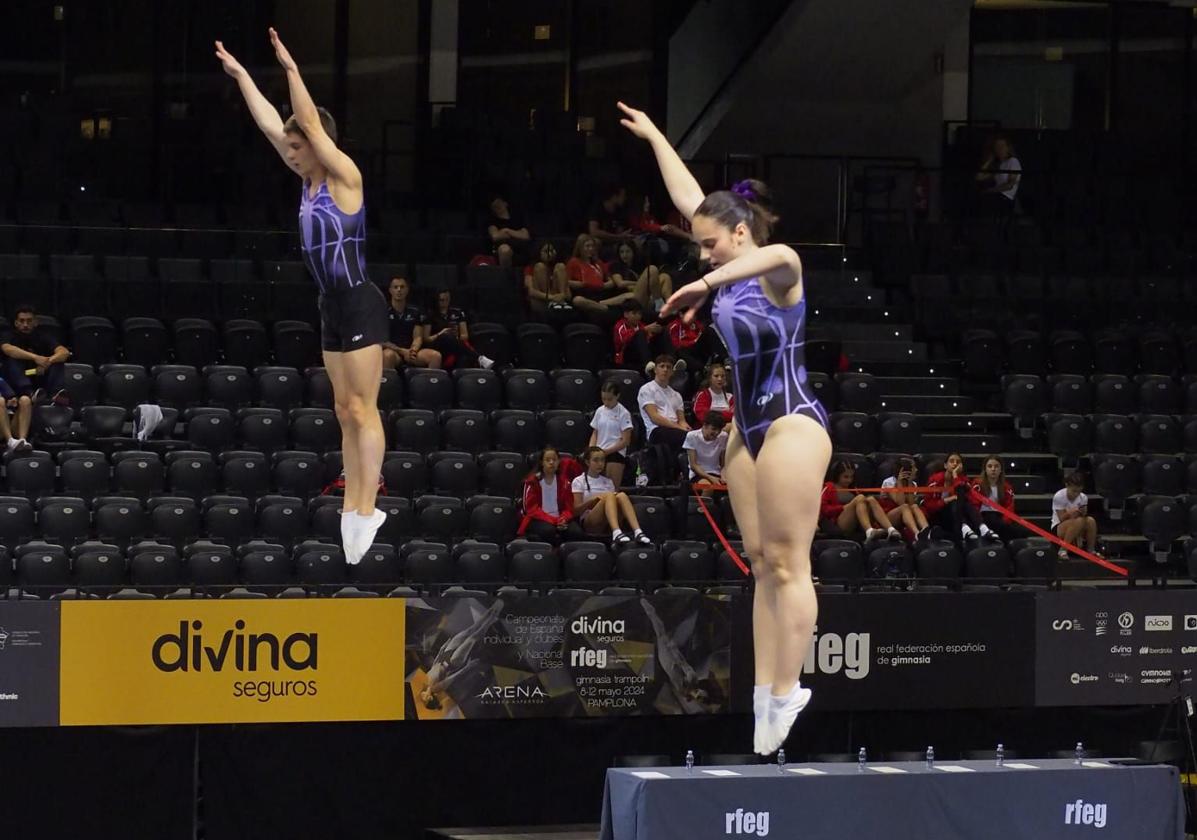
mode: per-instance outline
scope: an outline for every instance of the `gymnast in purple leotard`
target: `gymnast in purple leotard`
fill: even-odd
[[[716,294],[713,309],[714,326],[727,347],[733,382],[733,393],[739,395],[734,408],[737,429],[754,459],[760,451],[770,426],[778,418],[793,414],[802,414],[811,417],[826,428],[828,424],[827,412],[810,391],[804,357],[804,340],[806,308],[805,296],[794,306],[779,307],[770,300],[759,282],[742,282],[721,287]]]
[[[304,260],[318,288],[324,364],[333,386],[336,413],[342,432],[345,490],[341,530],[346,562],[356,565],[368,549],[387,515],[374,506],[386,441],[376,406],[382,373],[382,344],[388,337],[387,303],[380,290],[367,276],[365,265],[365,214],[362,175],[352,160],[336,146],[336,124],[329,113],[315,105],[290,54],[274,29],[268,31],[276,57],[286,73],[293,114],[285,123],[275,108],[261,93],[243,66],[217,40],[214,50],[226,73],[236,81],[254,121],[287,165],[303,179],[298,221]]]
[[[801,259],[789,246],[767,243],[776,218],[770,210],[768,189],[758,181],[743,181],[728,190],[705,194],[666,138],[644,113],[619,103],[625,128],[650,143],[673,203],[692,224],[692,235],[712,270],[674,293],[660,313],[680,312],[690,321],[714,291],[714,323],[730,352],[736,396],[735,425],[728,445],[723,474],[756,584],[753,596],[755,753],[770,754],[782,746],[795,720],[812,696],[798,681],[813,638],[817,607],[810,566],[810,550],[817,527],[821,491],[832,450],[826,414],[808,388],[804,359],[805,305]]]

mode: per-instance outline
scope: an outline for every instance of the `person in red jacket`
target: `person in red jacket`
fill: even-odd
[[[1013,487],[1006,479],[1002,462],[997,456],[990,456],[985,460],[982,472],[971,486],[981,496],[989,499],[1004,509],[1014,513],[1014,496]],[[979,512],[981,520],[989,529],[1008,541],[1020,530],[1014,523],[1006,521],[999,511],[971,496],[970,501]]]
[[[669,352],[662,325],[654,320],[650,323],[645,323],[643,307],[637,299],[629,299],[622,304],[623,316],[614,324],[612,337],[614,353],[613,357],[616,366],[635,370],[645,370],[646,375],[652,375],[648,367],[657,355]]]
[[[538,460],[538,467],[525,479],[523,494],[523,517],[518,531],[519,535],[554,543],[560,541],[570,529],[581,533],[574,522],[573,495],[570,483],[572,479],[564,468],[559,452],[553,447],[549,446],[542,451]]]
[[[734,396],[725,390],[727,375],[726,367],[720,362],[713,362],[707,368],[707,376],[702,388],[694,397],[692,410],[700,426],[705,423],[707,414],[713,410],[722,415],[727,424],[734,420]]]
[[[828,530],[825,523],[830,523],[846,537],[862,533],[866,540],[885,538],[896,541],[901,541],[901,534],[892,524],[876,498],[862,494],[854,494],[850,492],[854,482],[855,467],[849,462],[840,460],[831,466],[830,480],[826,482],[820,500],[820,510],[821,530]]]
[[[684,360],[689,368],[695,371],[702,370],[714,357],[723,355],[721,344],[713,330],[708,329],[699,318],[695,317],[688,324],[680,317],[667,322],[666,330],[670,345],[669,352],[679,360]]]
[[[981,520],[980,512],[968,501],[968,488],[972,485],[965,472],[963,458],[959,453],[950,453],[946,459],[942,469],[928,477],[927,486],[941,489],[931,493],[925,498],[923,507],[929,521],[940,525],[953,534],[959,534],[966,550],[975,547],[982,538],[988,541],[1000,541],[998,535]]]

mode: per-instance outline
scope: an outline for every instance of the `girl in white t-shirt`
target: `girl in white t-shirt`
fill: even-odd
[[[1066,476],[1065,487],[1055,493],[1053,497],[1051,530],[1061,539],[1072,545],[1085,548],[1092,552],[1096,550],[1097,526],[1096,519],[1088,514],[1088,500],[1083,490],[1085,476],[1074,470]],[[1059,559],[1067,559],[1067,551],[1061,547],[1058,552]]]
[[[609,528],[613,546],[617,549],[628,546],[634,542],[644,545],[652,545],[652,540],[642,531],[634,508],[626,493],[616,491],[615,484],[603,473],[606,466],[606,456],[601,447],[594,446],[587,448],[584,458],[586,472],[574,479],[571,485],[574,499],[574,511],[586,533],[598,534]],[[620,527],[621,517],[632,532],[630,536]]]
[[[602,385],[601,394],[602,403],[596,410],[591,421],[592,432],[587,446],[601,448],[606,456],[605,476],[609,478],[615,487],[621,486],[626,463],[627,450],[631,442],[633,431],[633,423],[631,415],[627,408],[620,403],[621,392],[619,384],[613,380],[609,380]]]

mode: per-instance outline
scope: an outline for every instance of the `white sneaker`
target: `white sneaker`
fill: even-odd
[[[21,440],[12,436],[7,442],[6,446],[8,451],[11,452],[15,450],[20,444]]]
[[[655,362],[651,361],[646,364],[644,369],[645,377],[650,377],[654,375],[655,369]]]
[[[871,528],[866,530],[865,536],[867,541],[875,539],[880,539],[887,536],[887,531],[879,528]]]
[[[354,525],[355,532],[353,536],[353,551],[352,556],[347,550],[346,557],[347,564],[357,565],[373,544],[378,531],[388,518],[385,512],[377,508],[370,517],[355,515],[356,521]]]
[[[483,355],[479,355],[479,363],[483,369],[489,370],[494,366],[495,362],[490,358]]]
[[[758,753],[764,755],[772,754],[782,747],[798,715],[810,701],[812,694],[811,690],[796,684],[790,693],[784,697],[769,696],[769,715],[770,721]]]
[[[689,368],[685,359],[678,359],[675,363],[673,369],[674,373],[684,373]]]

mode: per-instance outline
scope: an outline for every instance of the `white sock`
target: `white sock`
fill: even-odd
[[[614,540],[618,539],[623,536],[623,532],[621,528],[617,528],[612,531],[612,539]]]
[[[643,535],[644,531],[640,528],[636,528],[633,533],[633,536],[637,538]]]
[[[898,534],[900,535],[900,532],[895,527],[891,526],[888,530],[889,535]]]
[[[769,700],[771,692],[771,685],[766,684],[762,685],[754,685],[753,694],[753,704],[754,716],[759,719],[764,717],[768,713]]]
[[[969,525],[962,525],[961,532],[962,532],[962,536],[966,538],[974,533],[972,529]]]
[[[985,524],[981,524],[980,529],[980,534],[985,537],[991,533],[991,529]]]
[[[479,355],[479,364],[485,369],[489,369],[493,367],[494,361],[488,357],[483,355]]]

